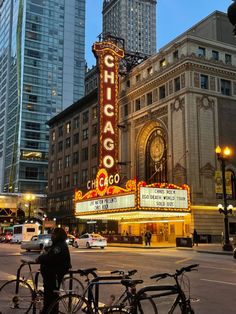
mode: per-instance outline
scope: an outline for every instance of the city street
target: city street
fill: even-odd
[[[135,248],[108,247],[103,250],[99,249],[77,249],[70,247],[73,269],[80,268],[97,267],[100,274],[106,274],[110,271],[118,269],[123,269],[128,270],[136,268],[138,271],[135,278],[144,280],[146,284],[153,283],[149,278],[152,274],[163,272],[172,272],[176,269],[195,263],[199,263],[200,265],[198,272],[193,272],[189,273],[189,278],[191,282],[191,296],[193,299],[193,305],[196,313],[209,314],[235,313],[236,305],[235,293],[236,283],[236,261],[231,256],[214,254],[206,254],[197,252],[193,250],[179,250],[174,248],[166,249],[152,249],[148,250]],[[34,259],[37,255],[36,251],[27,253],[21,250],[19,245],[7,244],[2,243],[0,246],[0,259],[1,263],[0,274],[1,285],[5,280],[13,278],[22,258],[27,258]],[[111,289],[111,285],[102,296],[112,293],[117,291],[118,287]]]

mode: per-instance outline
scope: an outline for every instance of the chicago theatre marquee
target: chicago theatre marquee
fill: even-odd
[[[166,182],[167,176],[167,169],[166,165],[167,153],[166,140],[160,127],[156,126],[147,142],[142,144],[146,146],[146,155],[141,154],[137,157],[145,164],[146,182],[136,177],[130,178],[126,167],[132,166],[132,162],[118,162],[121,155],[118,145],[121,141],[125,146],[125,141],[118,128],[118,86],[118,72],[119,62],[125,52],[113,43],[107,42],[94,43],[93,51],[97,59],[97,64],[99,71],[99,122],[100,131],[99,138],[99,165],[96,177],[87,181],[87,191],[83,192],[78,189],[75,193],[75,217],[86,221],[109,220],[117,221],[117,231],[122,234],[127,232],[133,235],[141,235],[148,229],[152,231],[154,240],[175,242],[176,236],[189,236],[191,231],[190,196],[190,191],[188,186],[184,184],[180,186]],[[151,121],[149,127],[153,127]]]

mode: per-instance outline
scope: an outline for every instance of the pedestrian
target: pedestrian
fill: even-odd
[[[150,246],[151,245],[151,241],[152,235],[151,231],[147,230],[145,233],[144,238],[145,236],[145,244],[146,246]]]
[[[193,236],[193,247],[194,245],[198,246],[198,234],[196,230],[197,229],[194,229]]]
[[[52,232],[51,236],[52,244],[48,249],[36,258],[36,262],[40,263],[40,270],[43,278],[44,292],[44,305],[41,314],[46,314],[50,305],[51,305],[53,301],[57,299],[58,295],[55,291],[58,291],[61,283],[64,276],[68,271],[71,267],[71,263],[69,249],[67,243],[66,244],[67,234],[63,228],[55,228]],[[57,309],[55,309],[55,313],[59,313]]]

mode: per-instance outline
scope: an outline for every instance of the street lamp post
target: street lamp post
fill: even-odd
[[[215,150],[216,153],[221,166],[222,180],[223,200],[223,209],[222,206],[219,208],[219,212],[224,214],[224,235],[223,250],[226,251],[232,251],[233,249],[231,244],[229,240],[229,233],[228,214],[233,212],[232,211],[232,207],[228,207],[227,198],[226,188],[225,171],[225,162],[231,154],[231,150],[227,147],[226,147],[222,150],[220,146],[218,146]]]
[[[28,220],[30,220],[31,214],[31,202],[35,199],[35,195],[31,194],[26,194],[26,195],[25,197],[28,202]]]

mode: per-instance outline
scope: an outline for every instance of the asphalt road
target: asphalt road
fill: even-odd
[[[195,313],[206,314],[230,314],[236,313],[236,300],[235,296],[236,282],[236,261],[230,256],[211,254],[205,254],[190,250],[166,249],[156,249],[148,250],[133,248],[108,247],[103,250],[99,249],[77,249],[70,247],[73,269],[82,268],[95,267],[99,270],[99,274],[106,274],[113,270],[120,269],[130,270],[136,268],[138,271],[135,278],[144,280],[146,285],[154,282],[149,277],[155,273],[168,272],[172,272],[181,267],[196,263],[200,264],[198,272],[190,272],[189,277],[191,284],[191,296],[193,299],[193,305]],[[22,258],[27,258],[34,259],[37,255],[36,251],[27,253],[21,250],[18,245],[0,243],[0,284],[9,279],[13,278]],[[110,293],[114,294],[118,293],[118,287],[105,286],[101,297],[109,299]],[[161,310],[159,314],[167,313]]]

